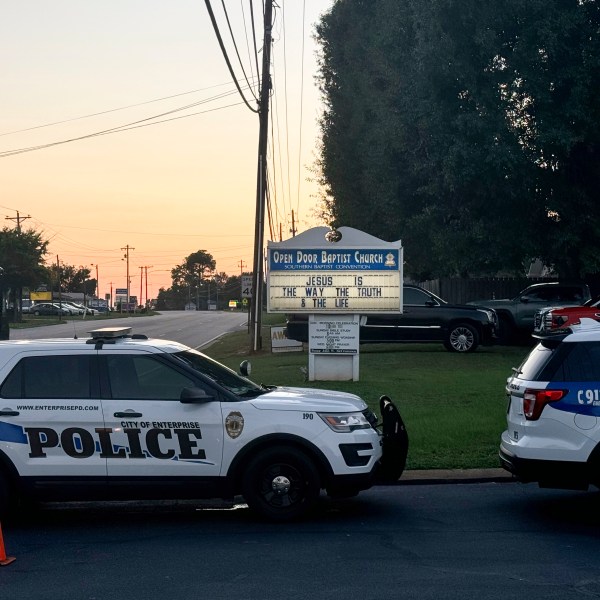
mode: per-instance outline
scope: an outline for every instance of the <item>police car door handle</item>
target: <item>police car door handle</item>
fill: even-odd
[[[5,408],[0,410],[0,416],[19,416],[20,412],[7,408]]]
[[[130,418],[128,417],[138,418],[143,416],[142,413],[133,411],[131,410],[127,410],[129,411],[120,412],[116,412],[114,413],[114,417],[119,418]]]

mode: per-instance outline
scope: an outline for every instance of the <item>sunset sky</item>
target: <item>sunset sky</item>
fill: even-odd
[[[244,103],[235,89],[202,0],[28,0],[24,2],[4,2],[0,30],[2,109],[0,113],[1,226],[14,227],[18,211],[23,229],[33,228],[50,241],[48,261],[90,268],[95,278],[97,264],[101,295],[126,285],[125,247],[130,246],[131,293],[139,295],[142,269],[147,266],[149,298],[171,284],[170,269],[196,250],[205,250],[215,257],[218,272],[236,275],[252,270],[259,118]],[[319,95],[314,79],[316,72],[314,25],[333,0],[279,0],[275,15],[272,74],[274,90],[271,108],[274,151],[270,164],[277,201],[274,210],[277,235],[281,224],[284,240],[290,236],[292,209],[300,231],[321,224],[314,214],[319,188],[309,180],[318,142]],[[257,78],[248,0],[224,0],[245,72],[251,82]],[[211,4],[238,80],[244,78],[230,36],[221,0],[212,0]],[[260,63],[262,34],[262,1],[253,0]],[[244,91],[253,107],[257,105],[249,90]],[[116,128],[130,129],[122,132],[103,133]]]

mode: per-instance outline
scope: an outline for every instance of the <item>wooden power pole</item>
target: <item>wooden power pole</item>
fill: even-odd
[[[259,351],[262,347],[262,337],[261,333],[262,323],[263,289],[263,260],[264,226],[267,172],[268,113],[271,87],[270,64],[272,37],[272,18],[273,0],[264,0],[264,32],[261,86],[259,104],[259,135],[256,204],[255,234],[253,264],[253,292],[251,302],[251,351]]]

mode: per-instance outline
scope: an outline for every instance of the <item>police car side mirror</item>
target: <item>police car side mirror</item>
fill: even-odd
[[[182,389],[180,396],[180,403],[202,403],[212,401],[214,400],[214,396],[208,395],[205,390],[197,387],[190,387]]]
[[[240,374],[244,376],[244,377],[248,377],[250,375],[251,371],[251,364],[248,360],[244,360],[240,365],[239,370],[240,370]]]

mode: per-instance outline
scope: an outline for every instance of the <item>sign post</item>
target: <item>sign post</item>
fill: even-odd
[[[358,380],[360,315],[371,313],[402,313],[402,268],[403,250],[400,241],[389,243],[355,229],[344,227],[334,230],[318,226],[284,242],[269,242],[267,283],[268,293],[267,312],[307,313],[309,326],[309,379]]]

